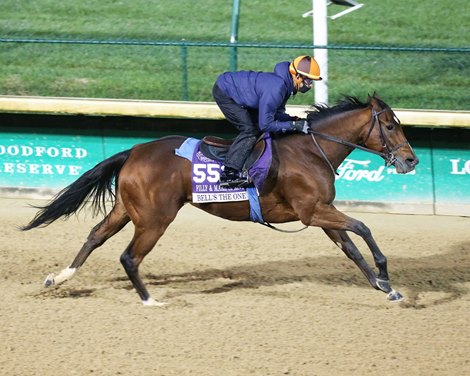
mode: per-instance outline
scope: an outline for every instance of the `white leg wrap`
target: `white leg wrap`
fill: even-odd
[[[43,284],[47,287],[60,284],[71,278],[75,273],[78,269],[74,268],[67,267],[67,268],[63,270],[57,275],[56,275],[52,273],[47,276]]]
[[[55,282],[56,284],[60,284],[71,278],[75,273],[77,269],[76,268],[72,268],[68,267],[67,268],[63,270],[56,276],[55,277]]]
[[[155,300],[151,297],[146,300],[143,300],[142,302],[144,306],[155,306],[160,307],[165,306],[169,303],[159,302]]]

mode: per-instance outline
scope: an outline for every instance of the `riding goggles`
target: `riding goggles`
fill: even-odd
[[[309,87],[311,87],[313,83],[313,80],[308,78],[304,76],[302,76],[302,81],[304,85],[304,86]]]

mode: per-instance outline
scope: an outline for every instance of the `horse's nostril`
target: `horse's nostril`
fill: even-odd
[[[419,159],[417,158],[408,158],[407,161],[408,164],[413,167],[415,166],[419,163]]]

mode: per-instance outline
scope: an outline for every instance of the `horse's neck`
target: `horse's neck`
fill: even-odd
[[[359,144],[363,141],[370,118],[370,109],[360,109],[340,114],[331,118],[327,119],[315,129],[317,131],[335,138],[355,144]],[[341,163],[352,151],[350,147],[318,137],[318,141],[332,164],[336,169]]]

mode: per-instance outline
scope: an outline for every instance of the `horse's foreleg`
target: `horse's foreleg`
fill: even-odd
[[[129,222],[129,218],[123,209],[118,203],[116,205],[106,218],[94,227],[89,234],[87,240],[83,245],[75,258],[71,264],[57,274],[52,273],[47,276],[44,282],[44,287],[49,287],[54,285],[58,285],[70,279],[84,263],[91,253],[108,239],[118,232]]]
[[[392,301],[399,301],[403,300],[403,296],[398,292],[393,289],[390,285],[387,264],[387,259],[383,253],[380,250],[377,244],[372,236],[370,229],[363,223],[355,219],[351,219],[352,229],[353,232],[362,237],[370,249],[374,259],[375,264],[379,271],[376,283],[380,290],[381,290],[388,294],[387,298]]]
[[[374,289],[379,289],[377,282],[377,278],[375,273],[365,260],[358,249],[345,231],[333,230],[323,228],[323,230],[332,241],[344,252],[346,256],[354,262],[366,277],[371,285]]]
[[[372,286],[386,293],[389,300],[394,301],[399,301],[403,299],[402,295],[391,288],[389,281],[387,266],[387,260],[378,247],[372,236],[370,229],[362,222],[350,217],[339,211],[332,205],[317,206],[315,212],[307,218],[305,212],[302,213],[304,217],[301,217],[302,222],[314,226],[322,227],[334,242],[338,242],[343,250],[358,266],[368,279]],[[379,272],[377,278],[375,275],[362,257],[357,249],[345,231],[351,231],[362,237],[369,247],[374,258],[374,260]]]

